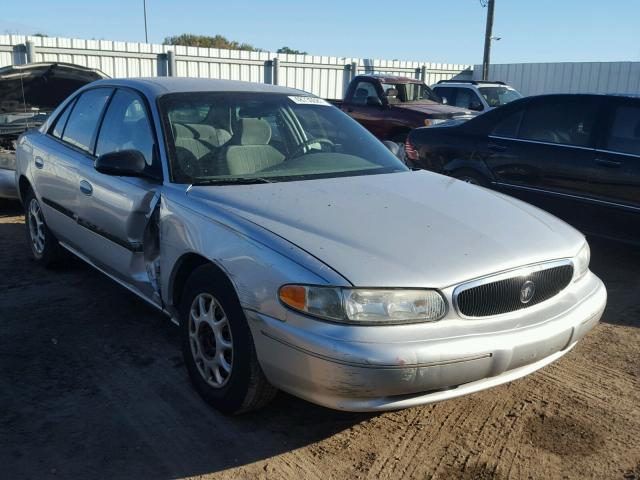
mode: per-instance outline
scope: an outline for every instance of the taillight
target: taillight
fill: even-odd
[[[418,160],[418,153],[410,141],[408,137],[405,142],[405,149],[406,157],[411,160],[414,160],[412,161]]]

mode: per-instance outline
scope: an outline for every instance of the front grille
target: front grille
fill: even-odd
[[[569,284],[573,275],[573,267],[570,263],[548,268],[537,268],[533,270],[514,271],[512,276],[505,278],[501,275],[499,279],[494,280],[490,277],[480,282],[471,282],[467,289],[463,284],[458,290],[456,300],[458,310],[463,315],[469,317],[484,317],[502,314],[519,310],[538,304],[555,296]],[[526,282],[533,282],[534,292],[530,298],[523,291]]]

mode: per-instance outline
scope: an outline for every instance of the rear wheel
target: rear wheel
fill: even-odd
[[[224,275],[211,265],[205,265],[196,269],[186,282],[180,308],[182,347],[183,355],[191,381],[204,400],[223,413],[238,414],[261,408],[273,398],[277,390],[269,384],[258,362],[253,340],[246,318],[233,288]]]
[[[26,236],[34,259],[47,268],[51,268],[59,265],[64,256],[64,253],[57,240],[46,224],[40,203],[31,189],[24,198],[25,214]]]
[[[453,172],[452,176],[467,183],[484,187],[489,187],[489,181],[481,174],[472,170],[463,169]]]

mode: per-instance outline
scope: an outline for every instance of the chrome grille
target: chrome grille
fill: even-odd
[[[554,266],[544,264],[499,275],[464,284],[457,288],[454,294],[457,307],[459,312],[466,317],[484,317],[502,314],[519,310],[538,304],[555,296],[569,284],[573,275],[573,265],[567,261],[562,264]],[[528,300],[523,291],[526,282],[533,282],[534,292]]]

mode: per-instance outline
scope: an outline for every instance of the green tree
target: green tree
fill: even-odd
[[[180,35],[167,37],[165,38],[163,43],[166,45],[172,45],[191,46],[207,48],[217,48],[234,50],[257,51],[262,51],[247,43],[240,43],[236,41],[229,40],[225,37],[221,35],[212,36],[188,34],[185,33]]]
[[[293,49],[287,46],[282,46],[284,47],[279,48],[276,53],[293,54],[299,54],[306,55],[309,53],[305,51],[301,51],[294,49]]]

